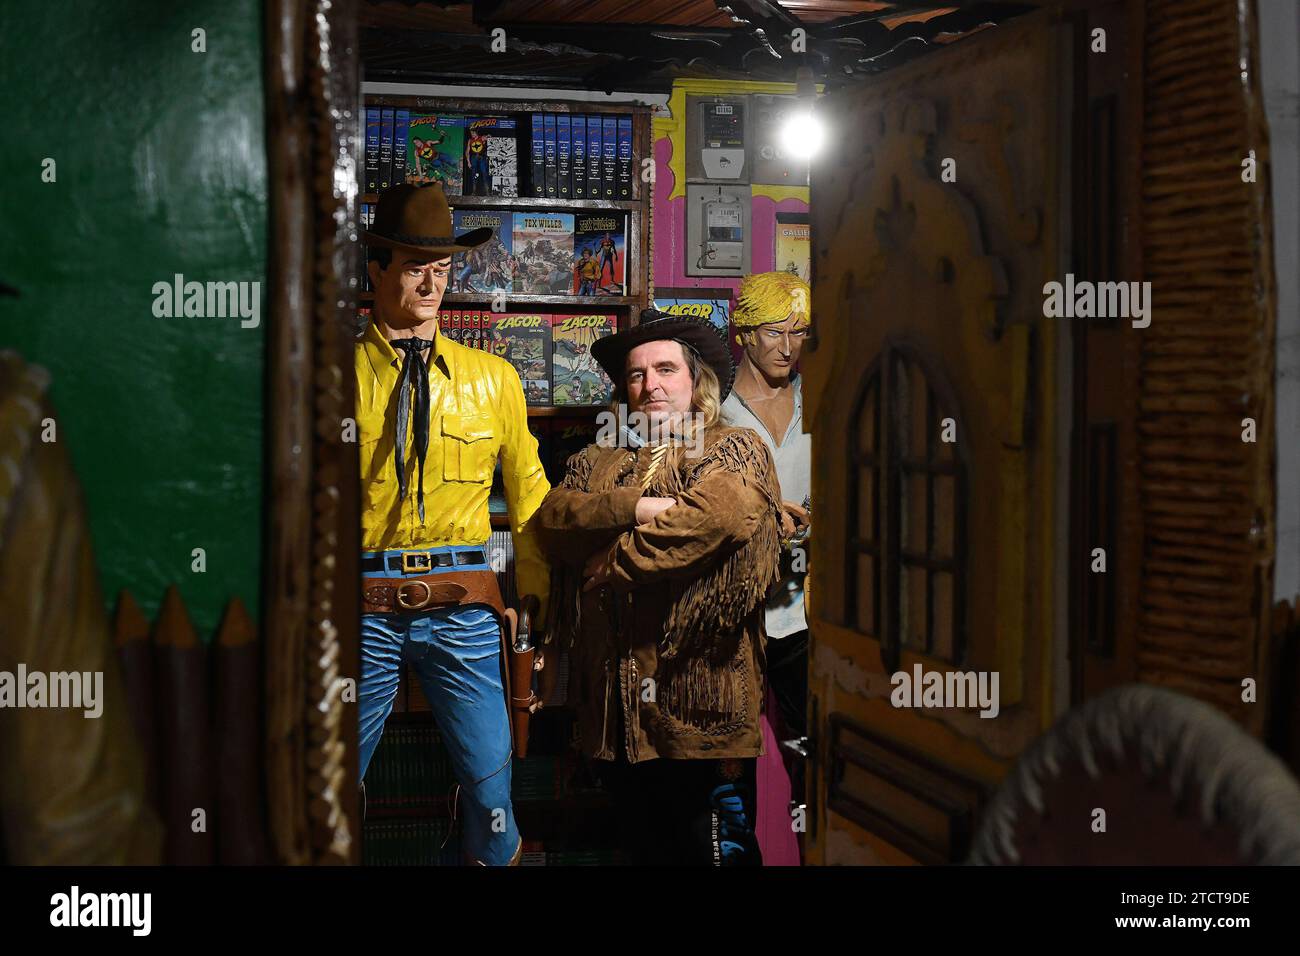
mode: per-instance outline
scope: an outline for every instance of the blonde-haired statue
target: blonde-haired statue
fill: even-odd
[[[786,732],[793,737],[804,737],[807,684],[807,624],[804,601],[804,585],[808,561],[806,538],[809,529],[811,436],[803,432],[800,378],[795,371],[811,321],[810,285],[792,272],[774,271],[743,278],[732,318],[744,355],[737,370],[734,388],[721,407],[728,425],[751,428],[763,439],[775,461],[781,491],[783,548],[780,580],[769,596],[766,613],[768,676]],[[791,765],[792,794],[802,801],[802,768]]]
[[[745,333],[769,325],[781,325],[788,319],[792,328],[806,329],[811,320],[811,292],[809,284],[791,271],[774,271],[744,277],[738,295],[738,303],[732,314],[732,322],[742,332],[735,337],[738,343],[745,345]]]

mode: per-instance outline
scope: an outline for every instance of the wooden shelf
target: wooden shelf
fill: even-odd
[[[626,296],[585,296],[558,294],[506,293],[506,303],[518,306],[548,305],[603,306],[620,309],[639,304],[639,298]],[[492,301],[492,293],[449,293],[444,294],[442,302],[456,304],[486,304]],[[374,299],[374,292],[362,292],[357,295],[358,303],[371,303]]]
[[[593,416],[606,409],[606,405],[582,406],[568,406],[527,406],[528,417],[584,417]]]
[[[535,305],[561,305],[606,306],[613,308],[621,308],[639,304],[639,298],[630,296],[585,296],[562,294],[507,293],[505,295],[506,303],[526,306]],[[443,298],[444,302],[465,304],[490,303],[493,297],[493,293],[455,293],[447,292]]]
[[[628,212],[639,211],[643,206],[642,202],[634,200],[577,199],[529,197],[473,196],[451,196],[447,199],[453,210],[473,208],[563,211],[567,209]],[[378,203],[378,194],[362,194],[361,201],[365,203]]]

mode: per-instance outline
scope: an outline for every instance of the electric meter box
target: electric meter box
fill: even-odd
[[[721,95],[687,95],[686,178],[690,182],[749,183],[751,174],[748,150],[750,135],[750,118],[749,97]]]
[[[688,184],[686,188],[686,254],[685,271],[687,276],[739,276],[749,273],[750,258],[751,191],[748,185]]]
[[[787,154],[784,141],[784,127],[793,115],[808,108],[796,96],[755,94],[750,97],[751,150],[752,168],[749,173],[751,183],[805,187],[809,186],[809,161]]]

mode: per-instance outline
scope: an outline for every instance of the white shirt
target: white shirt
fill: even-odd
[[[782,499],[801,504],[811,495],[811,435],[804,433],[802,427],[801,377],[794,375],[790,383],[794,396],[794,414],[778,447],[766,427],[734,389],[721,406],[725,424],[754,430],[767,445],[775,462]],[[781,578],[769,598],[765,615],[767,636],[773,640],[807,629],[803,598],[803,580],[806,572],[793,572],[789,553],[782,555]],[[807,547],[804,543],[804,562],[806,568]]]

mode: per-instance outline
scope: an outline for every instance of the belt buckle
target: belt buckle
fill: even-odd
[[[409,573],[426,572],[432,570],[432,556],[427,552],[409,551],[402,553],[402,573]]]
[[[407,582],[398,587],[396,591],[396,599],[399,606],[406,610],[418,610],[428,606],[432,597],[432,589],[427,582],[420,580]],[[424,587],[424,595],[417,601],[408,602],[404,595],[404,589],[417,586]]]

